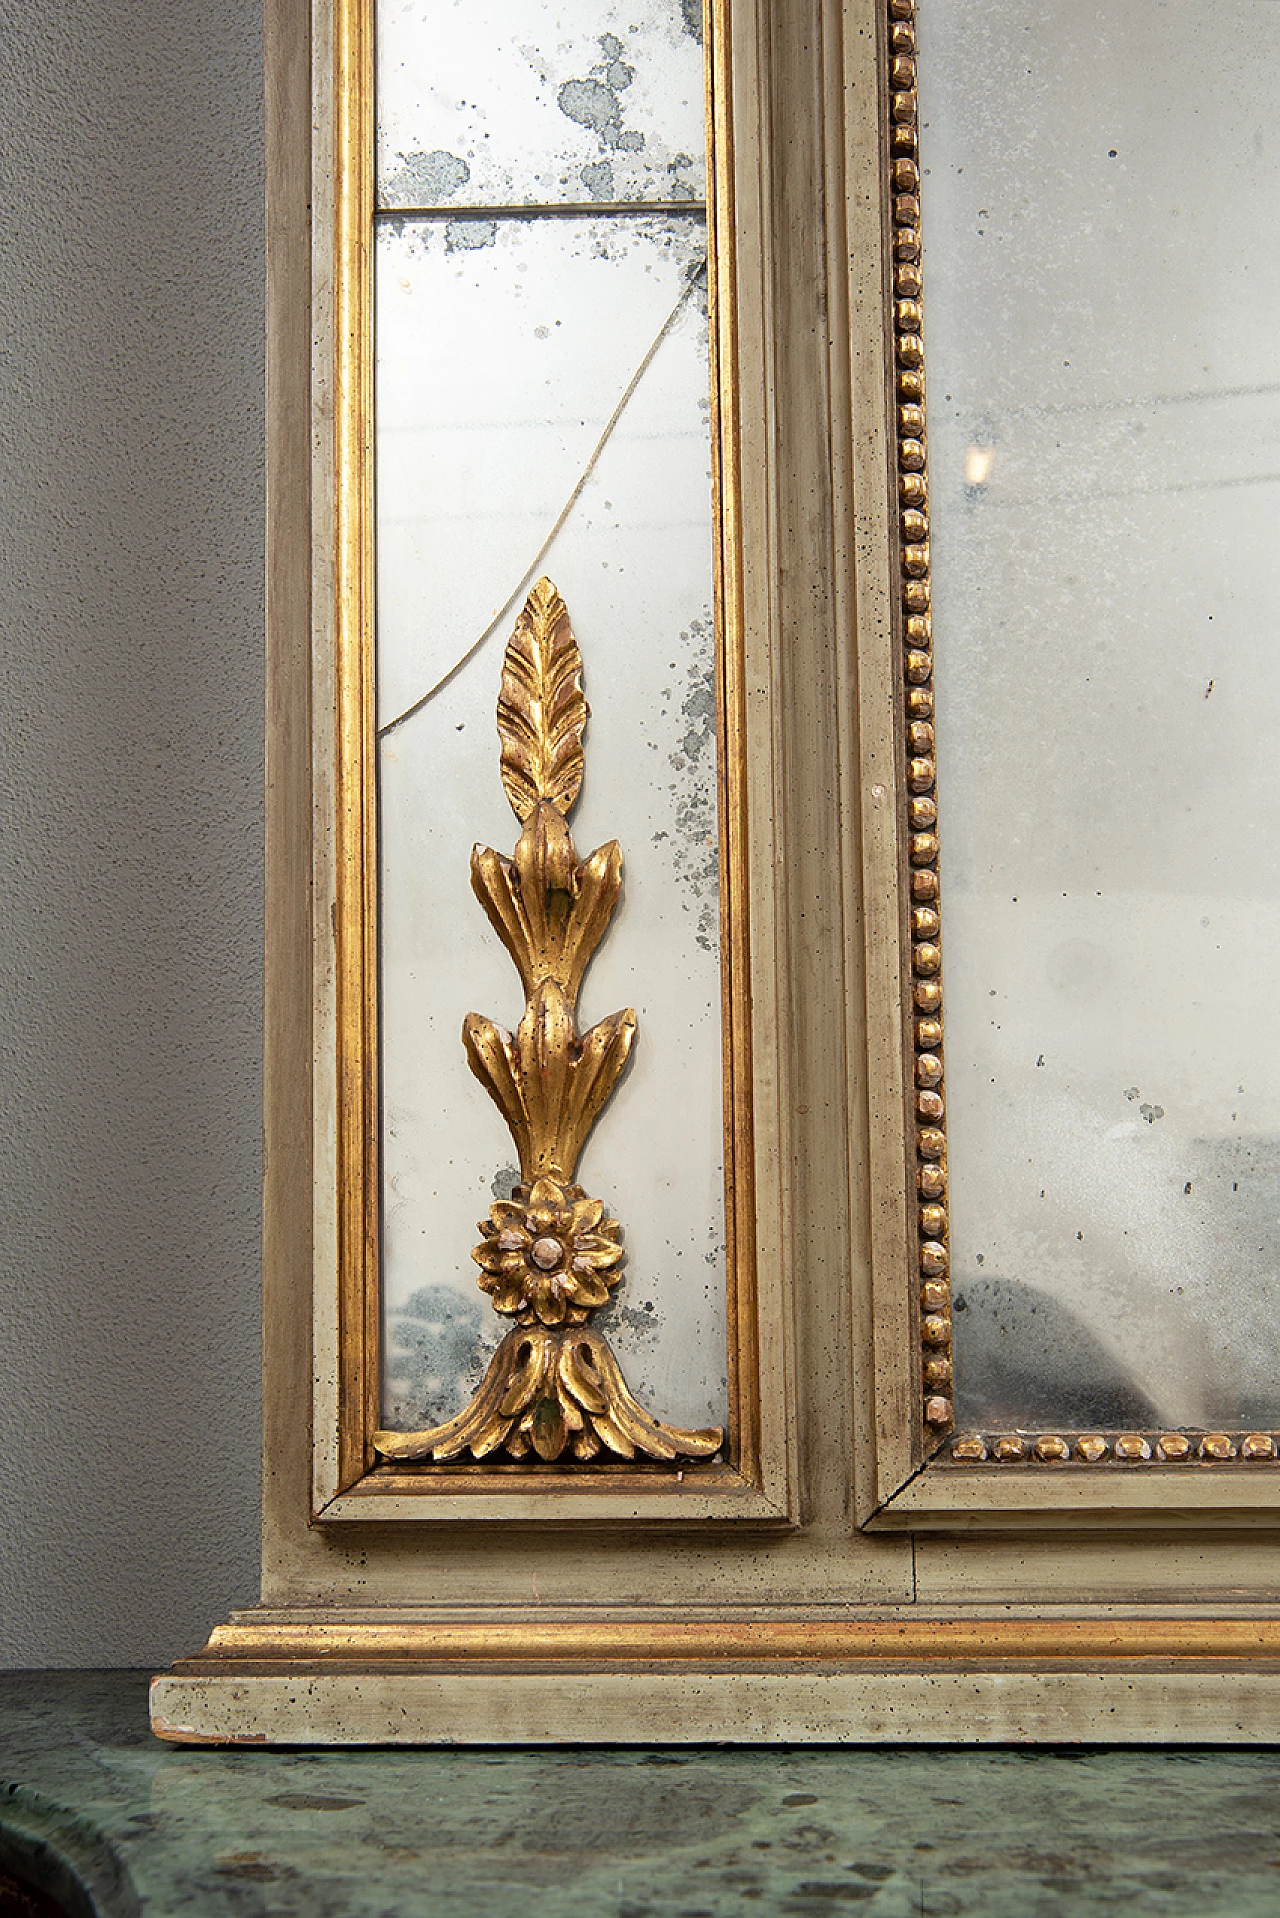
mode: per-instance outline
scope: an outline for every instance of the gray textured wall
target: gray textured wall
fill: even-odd
[[[261,32],[258,0],[59,0],[50,8],[0,0],[0,217],[7,226],[0,289],[0,602],[4,605],[0,787],[0,1086],[0,1664],[154,1664],[195,1645],[231,1605],[256,1596],[262,676]]]

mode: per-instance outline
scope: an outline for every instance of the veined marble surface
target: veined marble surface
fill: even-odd
[[[1280,1898],[1280,1752],[1209,1749],[704,1748],[603,1750],[598,1748],[315,1751],[193,1750],[162,1745],[147,1731],[145,1675],[130,1672],[0,1674],[0,1870],[37,1866],[69,1906],[68,1871],[90,1890],[84,1918],[269,1918],[739,1918],[745,1912],[805,1918],[857,1908],[869,1918],[1077,1918],[1117,1911],[1174,1918],[1272,1918]]]

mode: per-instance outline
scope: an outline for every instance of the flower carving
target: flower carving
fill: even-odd
[[[547,1326],[581,1323],[591,1310],[605,1303],[621,1275],[618,1270],[624,1258],[618,1221],[605,1216],[603,1202],[587,1197],[581,1186],[543,1175],[529,1187],[518,1186],[512,1199],[496,1203],[479,1227],[483,1239],[471,1255],[482,1268],[481,1288],[490,1294],[495,1311],[528,1325],[538,1321]]]

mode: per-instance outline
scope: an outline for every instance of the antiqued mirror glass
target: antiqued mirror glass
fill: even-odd
[[[534,207],[596,202],[699,203],[705,199],[703,12],[701,0],[665,0],[636,7],[584,6],[581,0],[468,0],[381,0],[378,13],[378,196],[383,207]]]
[[[470,1253],[493,1206],[509,1201],[521,1175],[510,1131],[463,1053],[463,1017],[474,1012],[514,1032],[526,1005],[518,972],[471,887],[475,843],[509,858],[521,829],[503,790],[495,715],[507,642],[533,583],[546,575],[565,599],[588,700],[584,781],[570,821],[579,859],[617,839],[624,863],[621,899],[584,977],[578,1028],[634,1007],[639,1031],[628,1066],[588,1140],[576,1176],[622,1225],[623,1281],[595,1316],[635,1393],[658,1418],[696,1429],[724,1424],[727,1404],[717,791],[701,10],[683,0],[652,0],[639,17],[525,0],[487,0],[483,8],[387,1],[377,11],[378,197],[376,268],[377,703],[379,717],[383,1422],[394,1433],[436,1426],[465,1408],[511,1319],[494,1312]]]
[[[1272,794],[1280,721],[1280,254],[1271,242],[1280,196],[1280,7],[1272,0],[1162,0],[1120,5],[1071,0],[919,0],[920,149],[946,1022],[950,1240],[957,1424],[966,1429],[1275,1427],[1280,1421],[1276,1320],[1280,1288],[1280,868]]]

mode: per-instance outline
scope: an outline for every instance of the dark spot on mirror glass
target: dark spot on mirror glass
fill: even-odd
[[[496,244],[497,222],[489,219],[452,219],[445,226],[445,251],[451,252],[480,250]]]
[[[465,160],[444,150],[399,155],[402,164],[387,182],[386,195],[392,203],[429,206],[449,198],[471,179],[470,166]]]

